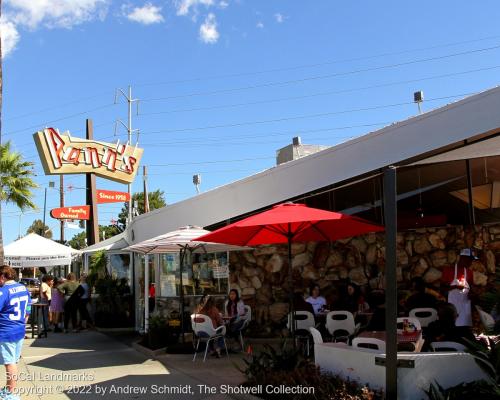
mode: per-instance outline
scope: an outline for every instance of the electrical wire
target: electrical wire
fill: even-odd
[[[226,124],[212,125],[197,127],[181,128],[155,131],[145,132],[141,132],[141,135],[145,135],[161,133],[166,133],[183,132],[205,130],[225,128],[272,123],[311,118],[317,118],[335,115],[375,110],[387,108],[391,108],[413,104],[415,102],[399,102],[401,103],[396,103],[380,105],[337,111],[321,113],[285,117],[273,119],[243,122]],[[454,95],[427,99],[426,102],[436,101],[467,96],[475,93],[465,93]]]
[[[304,99],[325,96],[348,93],[367,90],[376,89],[399,85],[426,81],[430,80],[439,79],[486,71],[500,68],[500,65],[445,74],[438,75],[427,77],[386,83],[361,87],[331,91],[321,92],[298,96],[294,96],[249,102],[237,103],[213,106],[179,109],[138,114],[138,116],[147,116],[168,114],[189,112],[206,111],[255,105],[265,104]]]
[[[411,65],[425,62],[434,61],[482,52],[496,50],[500,48],[500,44],[494,46],[462,52],[427,58],[414,60],[392,64],[388,64],[380,66],[359,69],[334,73],[332,74],[312,76],[298,79],[282,81],[269,82],[260,84],[224,89],[202,92],[196,92],[185,94],[154,98],[141,99],[141,102],[151,102],[168,100],[209,95],[230,93],[266,87],[280,86],[311,81],[327,79],[335,77],[345,76],[368,72],[401,67],[402,66]]]
[[[369,56],[358,57],[346,59],[328,61],[324,62],[285,67],[256,71],[252,71],[228,74],[208,76],[177,80],[143,83],[137,83],[133,85],[139,87],[143,86],[166,85],[184,83],[188,83],[211,80],[232,78],[270,73],[281,72],[301,69],[314,68],[324,66],[359,61],[367,60],[417,52],[437,49],[440,48],[456,46],[466,44],[475,43],[500,38],[500,34],[491,36],[464,41],[447,43],[426,47],[402,50],[394,52],[387,52]]]
[[[55,119],[42,122],[32,126],[12,131],[2,134],[2,136],[8,136],[29,130],[36,129],[40,129],[40,127],[45,126],[57,122],[69,119],[90,113],[91,112],[97,111],[115,106],[115,103],[112,103],[100,106],[87,110],[66,116]]]

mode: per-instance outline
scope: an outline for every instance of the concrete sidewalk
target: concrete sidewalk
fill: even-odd
[[[98,399],[104,397],[114,399],[156,399],[168,397],[178,399],[222,399],[247,398],[251,396],[232,396],[221,393],[221,385],[239,385],[244,377],[233,364],[241,362],[241,356],[232,354],[230,358],[211,359],[204,363],[200,361],[192,362],[190,355],[164,355],[160,357],[161,362],[150,359],[127,345],[98,332],[90,331],[86,332],[63,334],[49,334],[49,338],[35,339],[26,339],[19,367],[20,378],[18,388],[22,399]]]

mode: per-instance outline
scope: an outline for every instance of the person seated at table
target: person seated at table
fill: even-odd
[[[386,331],[385,322],[385,294],[381,291],[376,292],[372,292],[371,302],[373,303],[374,307],[373,311],[373,315],[368,324],[365,330],[372,331]]]
[[[426,337],[426,345],[436,341],[450,341],[460,343],[466,346],[469,346],[468,340],[473,342],[476,340],[471,328],[464,326],[456,326],[456,322],[458,315],[456,308],[452,303],[445,303],[438,306],[438,319],[429,324]]]
[[[203,302],[200,307],[198,313],[208,316],[211,319],[214,330],[223,325],[223,321],[222,316],[219,310],[216,306],[213,297],[206,295],[202,298]],[[211,354],[216,356],[217,358],[221,358],[221,349],[223,346],[223,338],[221,337],[216,340],[209,343],[213,344],[213,349]]]
[[[426,292],[426,285],[424,280],[420,277],[415,277],[412,281],[412,285],[414,293],[407,298],[405,306],[408,313],[411,309],[420,308],[436,308],[437,301],[434,296]]]
[[[346,288],[346,292],[343,298],[343,310],[348,311],[354,314],[359,312],[363,312],[368,311],[369,307],[368,303],[366,303],[364,298],[358,285],[353,283],[349,283]]]
[[[319,285],[315,284],[311,286],[310,291],[310,295],[306,300],[306,302],[310,303],[312,306],[314,311],[314,315],[315,315],[319,314],[326,305],[326,299],[322,296],[320,296],[320,289]]]
[[[245,318],[246,312],[244,302],[240,299],[238,291],[235,289],[231,289],[229,293],[228,300],[225,306],[225,316],[232,318],[229,322],[228,330],[230,335],[234,336],[239,332],[245,321],[244,316]]]

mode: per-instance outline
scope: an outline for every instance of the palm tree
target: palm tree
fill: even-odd
[[[33,173],[33,163],[25,161],[24,162],[20,153],[11,151],[11,146],[9,141],[4,145],[0,144],[0,206],[3,202],[8,203],[12,203],[16,205],[22,210],[36,207],[32,200],[33,195],[32,190],[38,186],[32,179]],[[4,255],[1,212],[0,208],[0,266],[4,261]]]

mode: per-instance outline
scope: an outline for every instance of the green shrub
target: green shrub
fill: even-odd
[[[246,386],[269,385],[275,386],[284,385],[289,387],[302,386],[314,387],[314,394],[289,394],[286,399],[303,400],[368,400],[381,399],[383,395],[379,392],[375,392],[352,381],[347,381],[335,375],[322,373],[318,367],[302,356],[300,350],[288,348],[285,341],[279,350],[265,344],[265,349],[245,360],[245,368],[241,370],[247,376]],[[260,396],[265,399],[276,399],[284,395],[269,394],[264,392]]]

